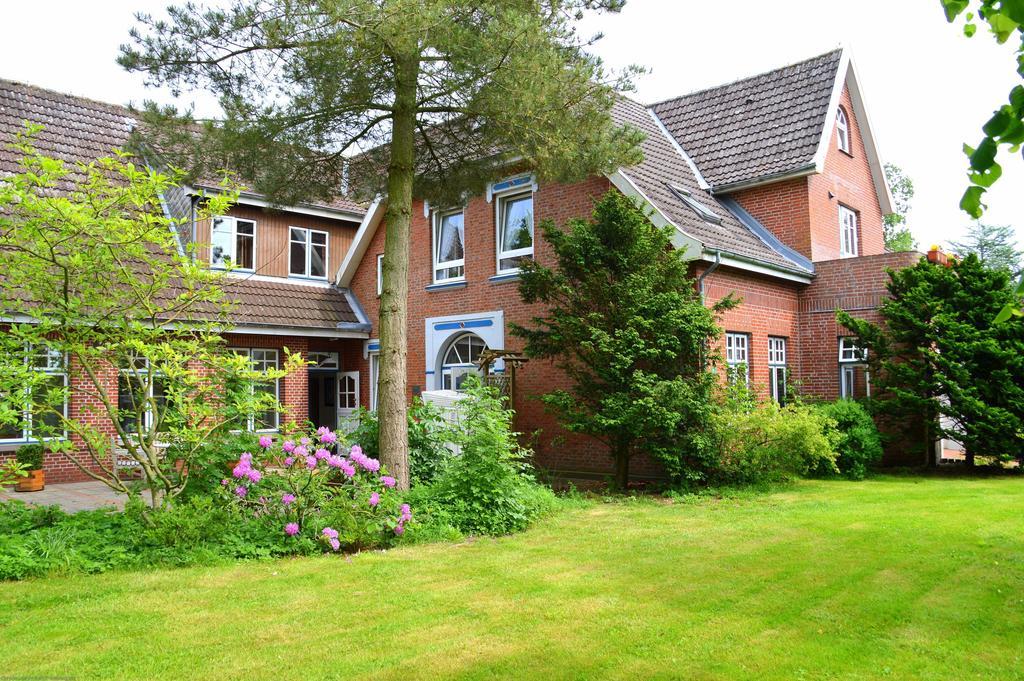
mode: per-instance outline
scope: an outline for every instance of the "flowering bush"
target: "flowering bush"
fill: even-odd
[[[278,445],[268,436],[260,436],[256,452],[243,452],[229,475],[221,480],[221,494],[231,505],[268,523],[277,525],[281,534],[294,541],[317,542],[334,551],[380,545],[402,534],[413,516],[409,505],[401,503],[394,478],[386,474],[379,461],[364,454],[359,445],[348,446],[338,434],[327,428],[320,428],[313,434],[286,438]]]

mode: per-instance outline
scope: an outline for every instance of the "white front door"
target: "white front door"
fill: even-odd
[[[347,432],[353,430],[357,424],[358,420],[359,396],[359,387],[360,377],[358,371],[339,372],[338,387],[338,429]]]

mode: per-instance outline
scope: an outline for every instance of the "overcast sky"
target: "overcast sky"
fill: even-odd
[[[830,0],[734,0],[730,3],[680,0],[630,0],[622,14],[585,20],[582,31],[605,33],[594,49],[612,68],[634,63],[651,69],[638,83],[637,99],[648,103],[751,75],[828,51],[842,44],[851,47],[883,160],[899,164],[913,180],[917,191],[909,225],[922,247],[957,238],[970,220],[956,207],[966,183],[962,144],[980,141],[980,127],[1017,81],[1011,50],[980,34],[970,41],[944,20],[938,0],[859,0],[853,3]],[[119,44],[126,41],[136,10],[159,14],[168,0],[32,0],[0,5],[0,76],[114,103],[129,103],[162,96],[143,87],[141,76],[125,72],[114,62]],[[1003,156],[1005,176],[989,194],[986,221],[1013,225],[1024,242],[1024,160]]]

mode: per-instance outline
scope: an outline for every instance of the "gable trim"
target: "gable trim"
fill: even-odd
[[[684,249],[689,259],[699,258],[704,249],[702,242],[686,232],[665,215],[628,176],[621,169],[606,175],[614,186],[625,195],[639,201],[649,209],[648,217],[654,225],[658,227],[671,226],[674,231],[671,239],[674,247],[678,249]]]
[[[367,211],[340,266],[335,278],[336,285],[343,288],[348,288],[367,250],[384,215],[384,201],[378,196]]]

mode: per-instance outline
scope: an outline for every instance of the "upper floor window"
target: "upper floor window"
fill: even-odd
[[[840,257],[844,258],[857,256],[858,252],[858,233],[857,216],[856,212],[840,204],[839,209],[840,243]]]
[[[434,215],[433,242],[433,282],[438,283],[463,280],[465,276],[464,263],[464,212],[460,211],[439,212]]]
[[[744,384],[749,386],[749,334],[728,332],[726,336],[726,359],[729,383],[737,383],[742,378]]]
[[[225,216],[217,216],[212,218],[211,242],[211,266],[215,268],[226,268],[230,266],[240,269],[253,270],[255,258],[256,223],[254,221]]]
[[[508,273],[517,271],[521,262],[534,257],[534,216],[533,197],[532,193],[499,196],[497,200],[497,273]]]
[[[851,155],[850,132],[846,112],[841,106],[837,111],[836,119],[837,145],[840,150]]]
[[[326,279],[328,256],[328,232],[290,226],[289,275],[296,276]]]

